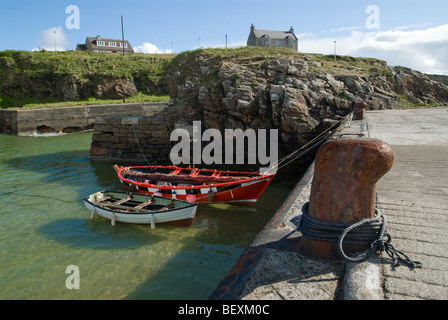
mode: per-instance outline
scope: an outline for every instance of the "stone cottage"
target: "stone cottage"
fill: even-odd
[[[284,47],[292,49],[298,52],[298,39],[294,33],[292,25],[289,31],[263,30],[259,29],[255,29],[253,23],[250,28],[250,33],[247,42],[247,46],[270,47]]]

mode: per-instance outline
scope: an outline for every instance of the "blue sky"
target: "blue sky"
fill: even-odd
[[[252,22],[257,29],[286,30],[293,26],[299,39],[299,51],[329,54],[334,52],[335,46],[338,54],[373,57],[384,59],[391,65],[403,65],[423,72],[448,74],[448,2],[444,0],[428,0],[424,1],[408,0],[358,0],[320,1],[278,0],[274,1],[260,0],[228,0],[224,1],[200,0],[106,0],[42,0],[38,1],[10,0],[0,0],[0,26],[1,34],[0,49],[33,50],[41,47],[54,51],[56,37],[57,50],[74,50],[77,43],[84,43],[86,37],[100,35],[106,38],[121,38],[121,14],[124,18],[125,36],[137,50],[144,52],[166,52],[172,50],[179,52],[204,47],[225,47],[226,35],[229,47],[245,45]],[[66,22],[73,12],[65,13],[69,5],[75,5],[79,10],[79,28],[68,28]]]

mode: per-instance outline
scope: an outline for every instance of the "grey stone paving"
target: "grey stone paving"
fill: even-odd
[[[388,142],[394,153],[394,166],[378,183],[378,193],[379,207],[388,219],[388,231],[392,237],[392,244],[415,260],[422,262],[422,268],[412,270],[405,266],[394,268],[388,262],[388,255],[382,254],[385,299],[394,300],[425,299],[438,300],[448,299],[448,108],[433,108],[429,109],[403,110],[390,110],[367,112],[366,117],[369,127],[370,136]]]

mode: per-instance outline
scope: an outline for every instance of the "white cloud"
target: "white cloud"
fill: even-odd
[[[56,47],[56,51],[64,51],[68,49],[70,45],[70,43],[63,31],[63,29],[60,25],[59,27],[53,27],[47,30],[41,31],[41,38],[38,42],[39,48],[34,48],[35,52],[40,49],[44,49],[50,51],[54,51]]]
[[[331,29],[330,32],[338,32],[347,31],[358,30],[362,28],[363,27],[340,27],[342,28]]]
[[[159,49],[156,45],[153,44],[148,42],[144,42],[142,45],[134,47],[135,52],[144,53],[153,53],[151,54],[158,53],[172,53],[172,50],[170,49],[163,50]]]
[[[305,36],[299,39],[299,51],[313,53],[333,54],[336,40],[336,48],[337,54],[366,57],[372,57],[388,61],[388,65],[398,65],[408,67],[423,72],[444,74],[448,73],[448,24],[430,28],[408,30],[409,26],[386,31],[352,31],[349,36],[337,38],[317,38],[313,36]]]

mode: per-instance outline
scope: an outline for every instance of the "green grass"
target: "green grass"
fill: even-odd
[[[397,109],[407,109],[426,108],[430,108],[440,106],[440,104],[434,102],[430,103],[418,102],[411,101],[407,96],[403,94],[398,94],[399,100],[399,108]]]
[[[306,59],[309,63],[311,72],[318,73],[328,72],[334,75],[344,75],[366,77],[391,76],[391,72],[385,61],[373,58],[369,58],[345,56],[336,55],[336,62],[333,55],[308,54],[299,52],[286,48],[273,48],[251,47],[241,47],[228,49],[220,48],[209,48],[183,52],[173,59],[172,65],[176,65],[177,59],[184,59],[189,56],[193,59],[200,57],[206,59],[233,60],[237,60],[241,62],[247,61],[256,67],[257,62],[263,63],[267,59],[275,58],[279,57],[284,58],[293,58]]]
[[[79,88],[83,86],[95,88],[101,78],[108,77],[119,79],[130,79],[140,86],[139,90],[144,92],[149,82],[157,86],[164,81],[164,73],[167,67],[176,55],[170,54],[140,54],[136,53],[127,55],[96,53],[76,51],[52,52],[35,52],[7,50],[0,53],[0,108],[6,108],[23,107],[27,108],[64,106],[71,105],[109,103],[122,103],[122,99],[116,100],[101,100],[93,98],[93,93],[80,95],[83,100],[78,101],[60,102],[62,96],[58,91],[58,85],[62,83],[76,83]],[[166,96],[149,95],[141,92],[132,97],[125,100],[129,102],[137,102],[166,101],[170,98]]]
[[[336,75],[357,76],[367,78],[376,78],[380,76],[391,77],[392,74],[385,61],[373,58],[356,57],[336,55],[336,61],[333,55],[327,55],[311,54],[307,56],[320,66],[312,65],[310,69],[313,72],[319,73],[326,72]]]
[[[52,108],[56,108],[76,106],[94,105],[109,104],[118,104],[123,103],[123,99],[99,99],[91,97],[87,99],[74,101],[54,102],[41,103],[29,102],[22,105],[24,106],[16,109],[31,109]],[[156,102],[168,102],[170,98],[168,95],[153,95],[141,92],[139,92],[133,96],[126,99],[125,100],[126,103],[133,103]],[[3,103],[1,97],[0,98],[0,105],[4,104]],[[14,107],[10,107],[9,109],[14,109]]]
[[[49,52],[35,52],[6,50],[0,53],[0,70],[3,72],[10,70],[27,73],[29,75],[33,75],[45,73],[64,74],[70,75],[74,77],[85,77],[93,74],[121,78],[132,78],[138,73],[143,71],[148,73],[150,77],[157,79],[162,76],[166,66],[169,64],[175,55],[169,54],[128,54],[124,56],[117,54],[108,54],[79,51]]]
[[[233,48],[229,49],[221,48],[214,48],[202,49],[196,50],[196,52],[213,57],[213,56],[225,59],[229,59],[242,58],[246,59],[267,58],[279,56],[298,56],[302,55],[298,52],[287,48],[273,48],[253,47],[247,46],[245,47]],[[184,52],[187,54],[189,52]]]

